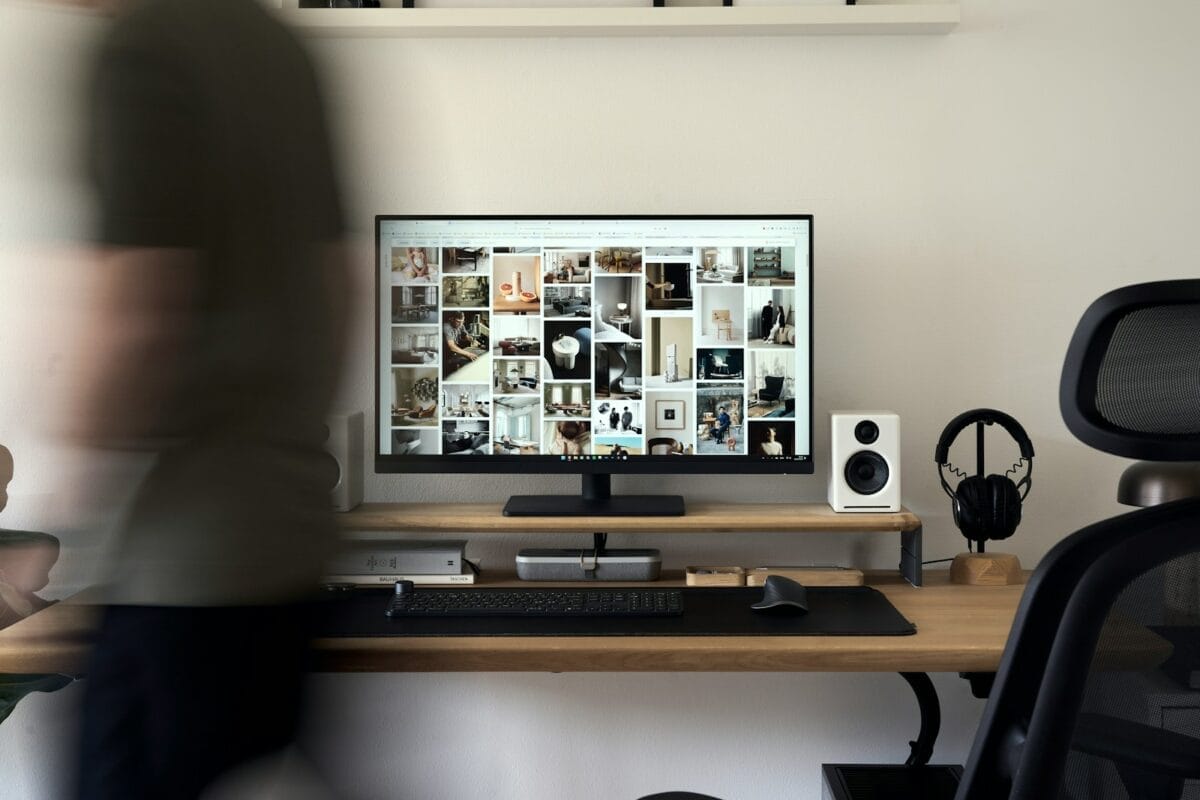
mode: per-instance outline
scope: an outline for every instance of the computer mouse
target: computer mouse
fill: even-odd
[[[797,616],[808,613],[807,593],[805,587],[799,583],[787,577],[773,575],[767,577],[763,587],[763,596],[761,601],[752,605],[752,609],[757,611],[785,615]]]

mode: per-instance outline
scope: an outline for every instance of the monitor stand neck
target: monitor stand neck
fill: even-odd
[[[512,496],[504,508],[504,516],[681,516],[686,513],[683,498],[677,495],[611,495],[611,475],[607,473],[584,473],[582,477],[582,492],[580,496],[564,495],[528,495]]]

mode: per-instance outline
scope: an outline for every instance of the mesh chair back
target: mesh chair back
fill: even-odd
[[[1103,748],[1095,748],[1098,715],[1143,726],[1146,732],[1163,731],[1183,735],[1191,740],[1190,750],[1200,754],[1200,630],[1200,558],[1193,554],[1176,558],[1134,580],[1117,598],[1101,631],[1100,643],[1087,678],[1081,713],[1092,716],[1080,718],[1065,769],[1062,798],[1087,798],[1091,800],[1139,800],[1144,797],[1173,799],[1200,797],[1200,785],[1183,775],[1149,769],[1135,761],[1113,757]]]
[[[1112,651],[1111,643],[1100,648],[1103,626],[1117,598],[1136,579],[1170,561],[1200,551],[1200,499],[1185,499],[1108,519],[1089,526],[1064,539],[1043,558],[1027,586],[956,797],[960,800],[1044,800],[1057,796],[1094,653]],[[1157,653],[1149,653],[1149,660],[1137,665],[1153,667]]]
[[[1200,461],[1200,280],[1178,280],[1139,284],[1116,290],[1097,299],[1084,313],[1069,346],[1060,386],[1060,405],[1064,419],[1073,434],[1088,445],[1122,457],[1160,461]]]

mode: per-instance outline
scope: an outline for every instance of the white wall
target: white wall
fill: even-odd
[[[1079,446],[1061,424],[1055,399],[1061,359],[1074,322],[1089,301],[1110,287],[1141,280],[1194,276],[1200,255],[1194,220],[1200,194],[1195,76],[1200,73],[1200,6],[1186,0],[1147,4],[1104,0],[963,0],[963,25],[949,36],[709,39],[321,40],[315,48],[329,72],[333,117],[339,121],[351,221],[365,238],[375,213],[699,213],[808,212],[816,215],[816,477],[661,479],[658,490],[735,501],[823,499],[828,409],[886,406],[904,417],[905,502],[925,519],[927,558],[948,557],[962,548],[932,468],[932,447],[944,422],[963,409],[986,404],[1014,413],[1034,438],[1038,461],[1024,524],[1007,548],[1031,565],[1061,536],[1118,508],[1112,498],[1122,463]],[[816,799],[822,760],[902,761],[916,726],[914,705],[899,678],[889,675],[464,675],[323,677],[318,759],[373,798],[621,798],[679,785],[738,800],[777,794]],[[60,12],[51,26],[7,7],[0,10],[0,230],[66,231],[79,218],[64,149],[76,128],[61,123],[82,34]],[[40,377],[0,383],[0,437],[17,456],[18,475],[3,523],[71,532],[49,498],[79,467],[40,426],[36,390],[56,367],[36,324],[82,290],[46,296],[45,267],[20,257],[0,272],[0,374]],[[844,560],[865,566],[894,566],[897,542],[891,536],[615,536],[613,543],[661,547],[669,564]],[[31,698],[0,730],[0,797],[50,798],[68,737],[59,717],[71,694]],[[515,492],[575,491],[576,480],[502,475],[479,481],[464,477],[368,477],[369,500],[503,498]],[[962,760],[981,707],[954,676],[938,676],[945,712],[937,760]],[[342,395],[343,405],[367,408],[373,396],[369,242],[364,239],[358,345]],[[498,539],[480,533],[470,547],[489,566],[508,564],[518,546],[562,539]],[[548,107],[570,127],[538,125]],[[694,123],[695,107],[731,110]],[[59,588],[81,568],[64,559]],[[617,478],[618,491],[640,482]]]

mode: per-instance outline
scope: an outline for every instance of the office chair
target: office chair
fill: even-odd
[[[1184,779],[1200,777],[1200,741],[1151,723],[1148,716],[1085,713],[1085,699],[1100,700],[1123,655],[1133,662],[1124,674],[1157,682],[1169,646],[1144,627],[1160,615],[1153,612],[1130,616],[1130,597],[1142,598],[1144,608],[1164,605],[1162,575],[1200,550],[1200,498],[1191,496],[1092,524],[1061,541],[1042,560],[1026,588],[957,793],[956,800],[1029,800],[1067,796],[1173,800],[1180,796]],[[1139,284],[1107,293],[1092,304],[1082,316],[1069,345],[1060,384],[1060,407],[1067,426],[1083,443],[1114,455],[1151,461],[1196,461],[1200,453],[1200,279]],[[1096,760],[1103,760],[1110,780],[1094,781]],[[1140,638],[1143,644],[1124,654],[1120,641]],[[1091,759],[1092,770],[1079,767]]]
[[[1200,685],[1200,514],[1200,496],[1184,497],[1092,524],[1063,539],[1044,556],[1027,585],[954,800],[1047,800],[1058,797],[1178,800],[1187,779],[1200,779],[1200,740],[1166,728],[1181,708],[1200,721],[1200,699],[1190,685]],[[1101,296],[1083,315],[1069,345],[1060,384],[1060,406],[1067,426],[1083,443],[1116,456],[1159,462],[1200,461],[1200,279],[1137,284]],[[674,793],[673,800],[698,800],[704,796]]]

